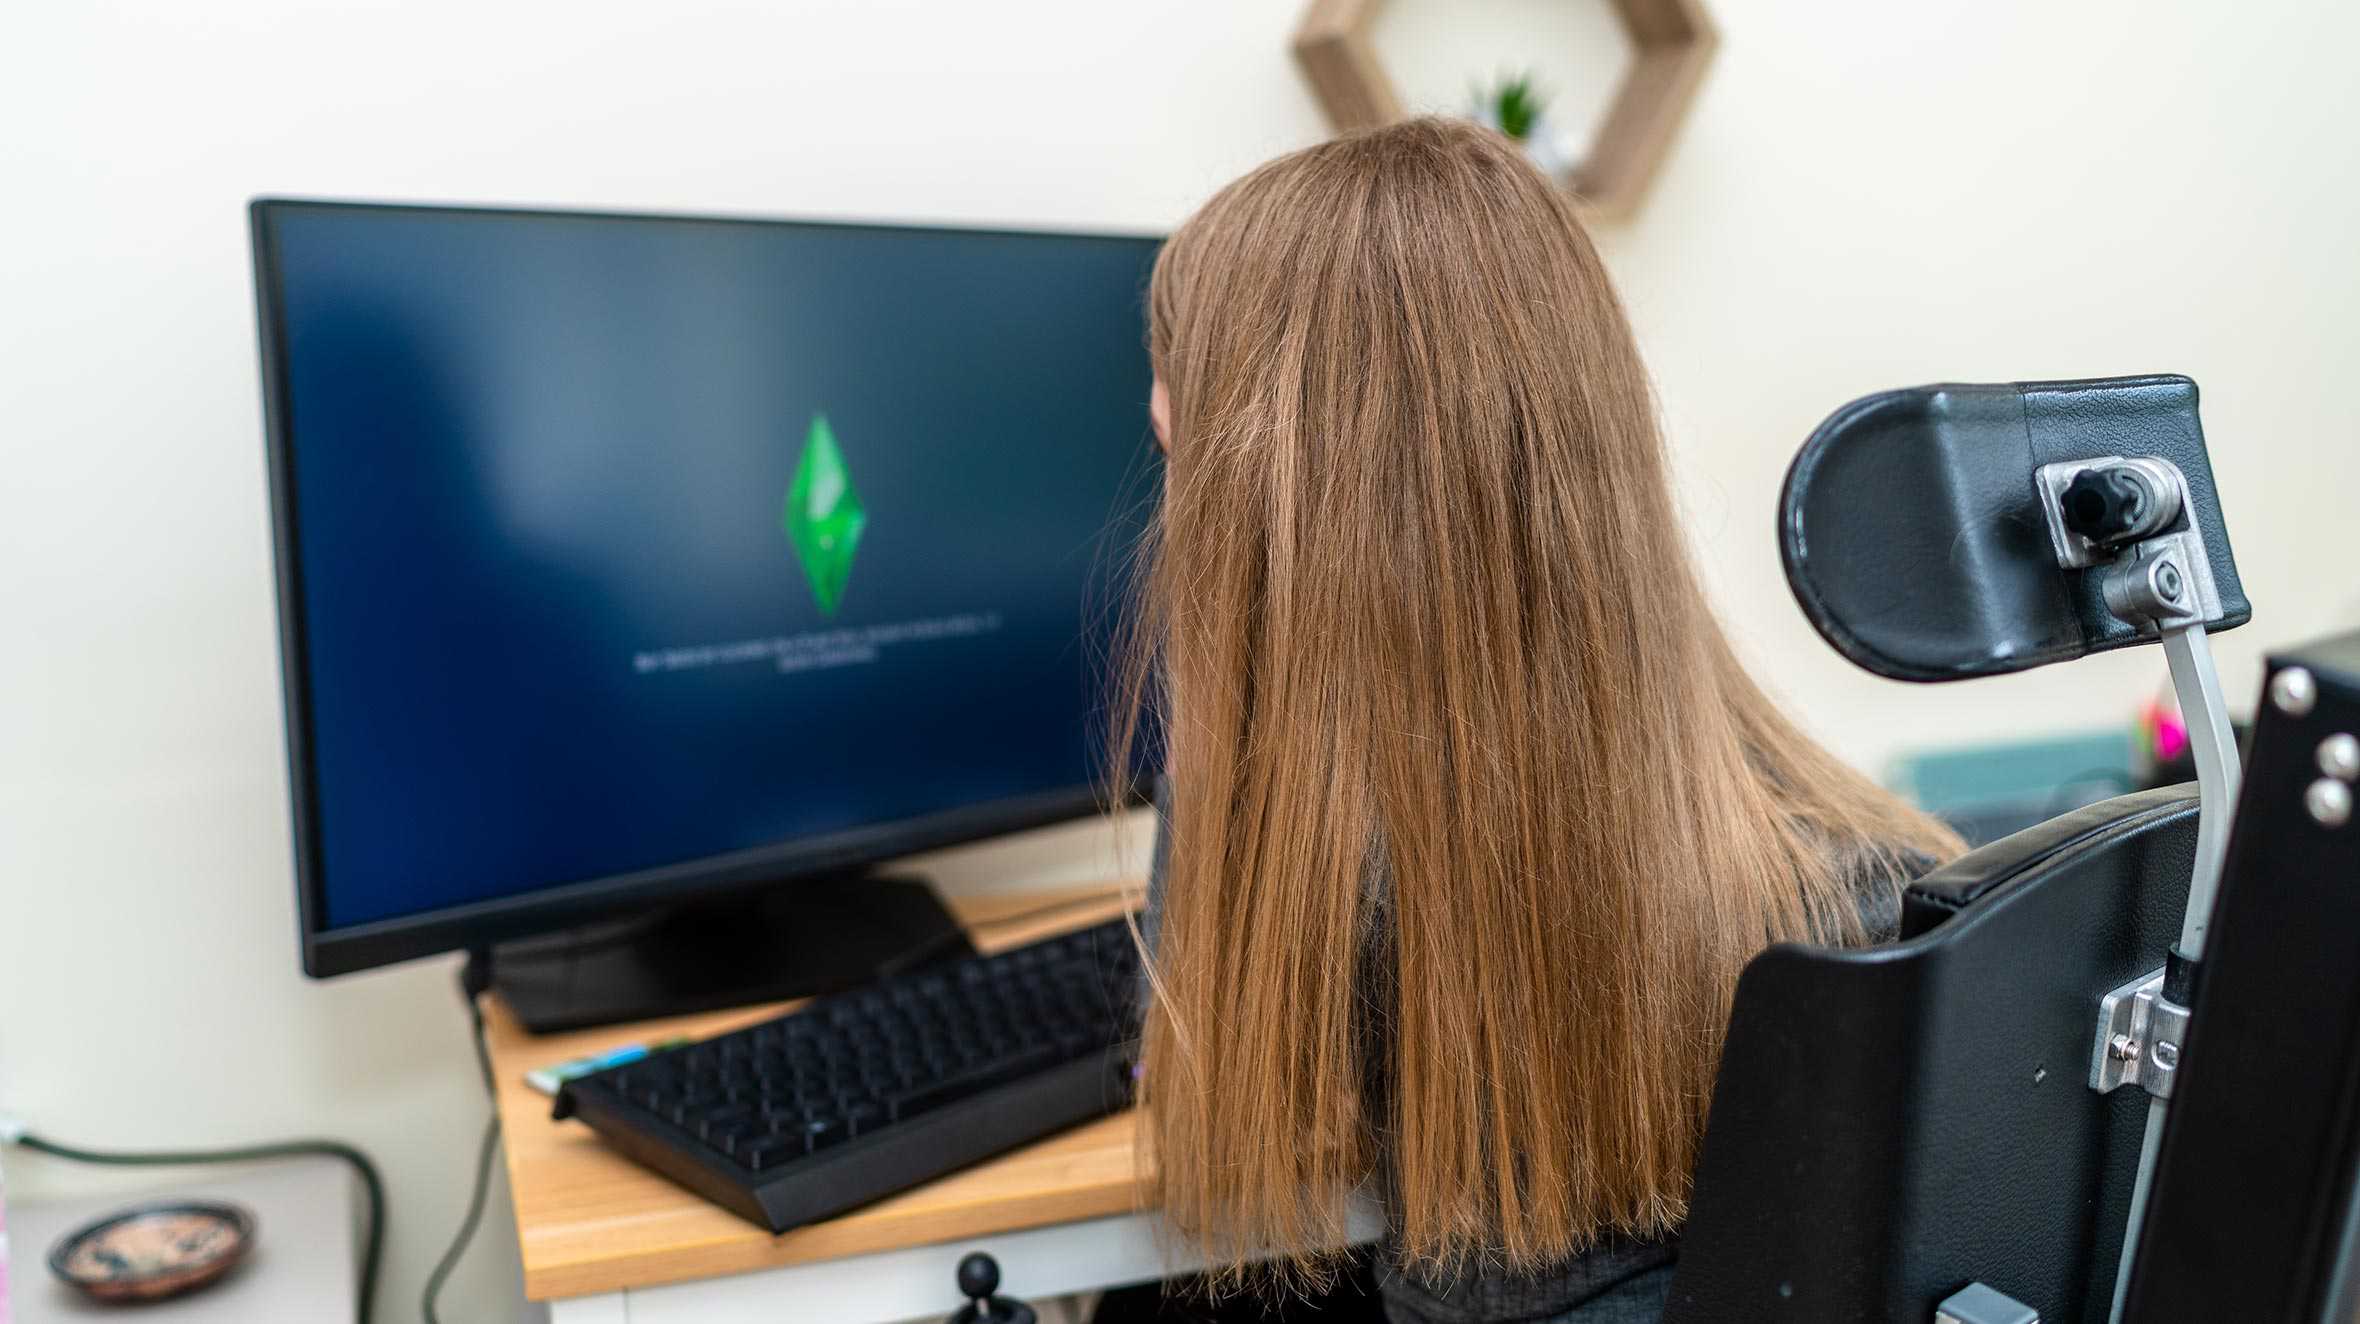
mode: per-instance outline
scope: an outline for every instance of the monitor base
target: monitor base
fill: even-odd
[[[974,953],[963,929],[924,879],[851,875],[794,882],[743,894],[686,903],[645,917],[504,945],[470,957],[526,1031],[538,1034],[836,992],[894,972]]]

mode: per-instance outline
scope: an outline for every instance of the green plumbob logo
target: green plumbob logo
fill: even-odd
[[[815,415],[808,431],[781,516],[781,528],[795,550],[815,600],[822,613],[832,617],[839,606],[866,518],[833,432],[824,415]]]

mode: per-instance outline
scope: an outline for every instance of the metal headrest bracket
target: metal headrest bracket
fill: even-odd
[[[2184,960],[2199,960],[2225,850],[2229,815],[2236,802],[2240,771],[2233,730],[2202,622],[2219,617],[2221,604],[2187,480],[2178,466],[2162,458],[2109,456],[2041,466],[2035,473],[2053,551],[2063,569],[2096,569],[2107,608],[2126,624],[2160,635],[2197,766],[2201,806],[2214,811],[2201,814],[2195,864],[2179,948]]]
[[[2180,937],[2166,967],[2131,981],[2102,998],[2092,1058],[2090,1085],[2102,1093],[2130,1083],[2153,1096],[2119,1266],[2112,1317],[2119,1321],[2179,1054],[2186,1031],[2195,967],[2202,955],[2242,772],[2234,734],[2203,623],[2220,615],[2220,601],[2186,479],[2177,465],[2161,458],[2109,456],[2042,466],[2035,474],[2053,550],[2062,568],[2096,570],[2107,609],[2123,622],[2160,635],[2197,767],[2200,814],[2194,863]]]

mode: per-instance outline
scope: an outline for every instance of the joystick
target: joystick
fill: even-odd
[[[995,1295],[1000,1283],[1000,1269],[995,1259],[988,1254],[977,1252],[963,1257],[955,1270],[959,1292],[970,1300],[949,1319],[948,1324],[1037,1324],[1037,1315],[1031,1307],[1015,1300]]]

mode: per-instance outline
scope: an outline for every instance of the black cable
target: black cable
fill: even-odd
[[[480,1223],[487,1200],[493,1159],[501,1136],[495,1078],[489,1054],[480,996],[489,983],[489,961],[480,953],[471,953],[460,975],[461,998],[470,1018],[473,1048],[482,1079],[493,1106],[479,1148],[470,1202],[457,1231],[426,1281],[421,1298],[421,1312],[425,1324],[441,1324],[436,1305],[442,1288],[469,1246]]]
[[[440,1324],[436,1303],[443,1286],[466,1250],[480,1222],[487,1200],[492,1161],[497,1150],[500,1133],[499,1120],[496,1113],[487,1122],[479,1150],[473,1189],[468,1208],[452,1241],[426,1281],[421,1304],[425,1324]]]
[[[481,996],[491,988],[491,959],[488,953],[479,950],[470,952],[460,972],[460,988],[462,1003],[469,1016],[473,1049],[485,1088],[496,1109],[497,1093],[493,1067],[489,1056],[486,1027],[481,1008]]]
[[[219,1149],[176,1151],[98,1151],[62,1144],[28,1132],[17,1136],[15,1143],[32,1150],[74,1162],[114,1166],[177,1166],[248,1162],[304,1156],[329,1156],[350,1164],[362,1181],[370,1214],[361,1265],[356,1316],[358,1324],[370,1324],[375,1288],[381,1262],[385,1225],[385,1199],[382,1178],[374,1163],[355,1146],[332,1140],[298,1140]]]

